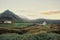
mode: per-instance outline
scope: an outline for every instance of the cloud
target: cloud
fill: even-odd
[[[60,11],[45,11],[41,12],[41,14],[48,15],[60,14]]]

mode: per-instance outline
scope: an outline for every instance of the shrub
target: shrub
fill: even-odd
[[[3,35],[5,34],[0,35],[0,40],[60,40],[60,35],[59,34],[47,33],[43,33],[41,34],[36,35],[30,34],[25,34],[21,35],[17,34],[13,34],[5,35],[7,34]]]

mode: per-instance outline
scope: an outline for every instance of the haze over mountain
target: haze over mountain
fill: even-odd
[[[47,15],[43,15],[46,13],[42,14],[41,11],[53,11],[57,10],[60,11],[60,0],[0,0],[0,13],[7,9],[11,10],[16,14],[20,16],[23,16],[24,19],[25,17],[31,19],[43,18],[50,19],[58,19],[56,20],[60,19],[59,16],[60,18],[60,14],[54,13],[56,12],[52,13],[51,12]],[[50,15],[51,14],[53,15]],[[55,16],[55,14],[56,14],[56,15]]]
[[[36,23],[41,23],[46,22],[48,24],[60,24],[60,20],[54,19],[49,19],[43,18],[39,18],[31,20],[25,17],[16,15],[16,14],[9,10],[6,10],[0,14],[0,20],[6,20],[6,19],[18,22],[23,22]],[[7,16],[11,18],[10,19],[6,18],[3,17]],[[45,13],[44,15],[46,15]],[[54,12],[53,11],[53,13],[54,13]]]

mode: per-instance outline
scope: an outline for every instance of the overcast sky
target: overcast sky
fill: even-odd
[[[3,12],[4,10],[8,9],[14,12],[14,13],[16,13],[17,15],[21,15],[31,19],[32,18],[33,19],[33,18],[52,18],[53,20],[54,18],[59,19],[60,15],[57,14],[58,17],[56,17],[55,13],[53,16],[52,15],[48,16],[48,15],[44,15],[40,13],[42,11],[52,11],[52,10],[59,10],[60,11],[60,0],[0,0],[0,13]],[[51,17],[52,16],[52,17]]]

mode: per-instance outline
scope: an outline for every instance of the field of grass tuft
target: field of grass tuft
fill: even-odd
[[[0,24],[0,40],[60,40],[60,34],[52,32],[50,31],[54,31],[50,28],[49,27],[48,25],[39,25],[31,23],[14,23],[12,24]]]
[[[0,35],[0,40],[60,40],[60,35],[59,34],[49,33],[43,33],[41,34],[36,35],[32,34],[26,34],[22,35],[16,34],[4,34]]]
[[[13,23],[11,24],[0,24],[0,27],[10,27],[15,28],[13,27],[18,28],[25,27],[29,25],[32,25],[34,23]]]

